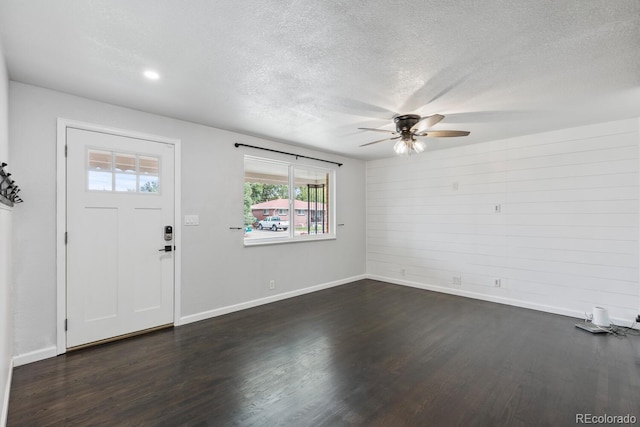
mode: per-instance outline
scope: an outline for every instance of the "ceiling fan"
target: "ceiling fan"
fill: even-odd
[[[433,126],[441,121],[445,116],[438,114],[422,117],[415,114],[408,114],[404,115],[398,115],[393,118],[396,127],[396,131],[372,128],[357,128],[363,130],[388,133],[392,136],[361,145],[362,147],[390,140],[398,140],[394,146],[394,151],[398,154],[411,154],[412,152],[419,153],[423,151],[426,147],[424,142],[416,139],[426,137],[458,137],[470,135],[470,131],[442,130],[428,130]]]

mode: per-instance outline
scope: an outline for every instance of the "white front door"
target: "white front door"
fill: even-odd
[[[165,234],[166,227],[174,227],[174,146],[170,144],[82,129],[66,128],[67,157],[67,214],[66,219],[67,241],[66,313],[67,325],[67,348],[73,347],[173,323],[174,303],[174,268],[173,235]]]

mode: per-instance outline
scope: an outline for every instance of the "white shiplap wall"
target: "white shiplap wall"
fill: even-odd
[[[370,276],[398,283],[564,314],[579,316],[596,305],[606,307],[613,319],[630,323],[640,311],[640,292],[638,268],[639,194],[638,186],[639,120],[633,119],[430,152],[415,156],[370,161],[367,165],[367,270]]]

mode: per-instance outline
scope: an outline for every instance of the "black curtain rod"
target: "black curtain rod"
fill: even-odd
[[[339,167],[344,164],[332,161],[312,157],[291,153],[285,152],[267,148],[250,145],[238,143],[233,144],[236,148],[241,146],[246,147],[263,150],[278,153],[293,156],[297,158],[305,158],[338,165]]]

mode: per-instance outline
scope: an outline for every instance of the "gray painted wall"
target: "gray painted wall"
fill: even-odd
[[[13,333],[12,326],[11,272],[11,229],[12,211],[0,204],[0,403],[3,407],[0,411],[0,425],[4,425],[6,421],[9,387],[10,370],[11,366]],[[0,45],[0,161],[9,163],[8,136],[8,78],[2,49]]]
[[[20,206],[21,214],[14,218],[15,335],[13,352],[18,358],[27,354],[31,360],[49,356],[56,343],[56,130],[57,117],[167,137],[181,139],[182,215],[196,214],[200,216],[200,227],[181,227],[182,238],[181,315],[179,322],[197,320],[255,301],[259,302],[279,294],[293,293],[319,285],[330,284],[365,274],[365,162],[312,151],[94,101],[11,81],[9,88],[10,128],[13,170],[20,178],[20,185],[27,201]],[[234,148],[235,141],[344,162],[337,170],[337,222],[346,224],[338,229],[337,240],[244,248],[242,232],[228,229],[243,225],[243,154],[263,155],[267,153]],[[269,279],[276,279],[277,291],[268,290]],[[294,158],[282,156],[277,158],[289,160]]]

